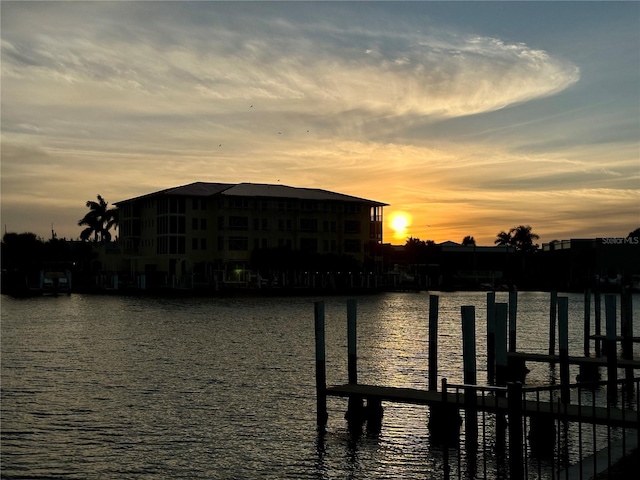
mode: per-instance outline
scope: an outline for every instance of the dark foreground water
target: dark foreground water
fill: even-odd
[[[73,295],[54,298],[14,299],[3,295],[1,307],[1,478],[143,479],[177,478],[232,479],[356,479],[441,478],[442,450],[430,445],[426,407],[386,404],[381,434],[352,439],[344,419],[346,400],[329,399],[328,433],[319,441],[315,423],[314,297],[278,298],[169,298]],[[428,348],[428,294],[391,293],[358,298],[358,326],[359,382],[426,388]],[[484,384],[486,356],[484,343],[486,293],[440,293],[439,373],[453,382],[462,382],[460,305],[476,305],[479,382]],[[519,293],[518,349],[546,353],[548,338],[549,295],[545,293]],[[327,378],[330,384],[347,382],[346,297],[326,297]],[[570,354],[582,353],[582,294],[570,296]],[[533,366],[528,384],[546,384],[558,374],[547,366]],[[637,294],[634,301],[637,336],[640,319]],[[507,302],[507,294],[497,293],[497,301]]]

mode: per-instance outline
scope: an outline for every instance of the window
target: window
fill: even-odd
[[[198,210],[198,204],[199,202],[197,198],[193,198],[195,199],[192,199],[192,210]]]
[[[192,250],[198,250],[198,245],[199,243],[197,238],[192,238]]]
[[[206,231],[207,227],[207,220],[206,218],[202,218],[201,220],[200,218],[200,229],[204,231]]]
[[[317,252],[318,248],[318,242],[316,238],[301,238],[300,241],[300,246],[301,250],[308,252]]]
[[[201,250],[205,250],[207,249],[207,245],[206,238],[201,238],[200,241],[200,246]]]
[[[246,198],[230,198],[229,201],[229,207],[235,209],[239,209],[248,208],[249,206],[249,200]]]
[[[316,211],[318,208],[317,202],[313,201],[305,200],[306,201],[302,201],[300,207],[302,211]]]
[[[173,236],[168,236],[169,244],[169,254],[185,254],[185,237]]]
[[[360,253],[361,249],[360,240],[352,239],[347,239],[344,243],[344,251],[350,253]]]
[[[232,230],[248,230],[249,226],[249,221],[248,217],[244,216],[229,216],[229,228]]]
[[[355,220],[347,220],[344,225],[344,229],[345,233],[350,234],[355,234],[360,233],[360,222]]]
[[[199,223],[197,218],[192,218],[192,228],[193,230],[197,230],[198,229],[198,225]]]
[[[262,230],[268,230],[268,220],[267,218],[263,218],[262,221]]]
[[[318,228],[317,227],[317,219],[302,218],[301,220],[300,218],[300,230],[303,232],[317,232]]]
[[[349,203],[347,204],[346,205],[346,212],[355,214],[360,213],[360,204],[354,203]]]
[[[249,248],[249,242],[247,237],[229,237],[229,250],[234,251],[247,251]]]

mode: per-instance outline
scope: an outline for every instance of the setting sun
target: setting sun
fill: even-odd
[[[400,239],[404,240],[407,235],[407,229],[411,223],[411,216],[404,212],[395,212],[391,215],[390,224],[392,228],[394,233],[393,235],[395,239]]]

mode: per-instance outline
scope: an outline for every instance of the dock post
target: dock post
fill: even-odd
[[[516,332],[517,310],[517,291],[513,290],[510,290],[508,299],[509,305],[508,313],[509,323],[509,352],[516,352]]]
[[[507,309],[508,307],[506,303],[495,303],[495,349],[496,371],[496,386],[506,386],[506,382],[508,366],[507,351]]]
[[[350,298],[347,302],[347,327],[348,349],[348,384],[357,384],[357,300]],[[348,408],[345,416],[348,421],[362,422],[364,418],[363,413],[363,400],[361,396],[357,395],[351,395],[348,400]]]
[[[495,292],[487,292],[487,381],[489,385],[493,385],[495,381]]]
[[[608,293],[605,297],[605,313],[606,331],[605,342],[607,361],[608,399],[614,399],[617,397],[616,388],[617,390],[617,366],[616,331],[616,296]]]
[[[568,297],[558,297],[558,304],[559,349],[560,365],[561,399],[564,404],[568,404],[570,401],[570,387],[568,353]]]
[[[465,385],[476,385],[477,381],[476,362],[475,323],[475,306],[461,306],[462,326],[463,350],[463,376]],[[465,388],[465,441],[468,452],[475,451],[477,447],[478,424],[477,411],[477,395],[474,389],[470,388]]]
[[[326,371],[325,348],[325,306],[323,301],[317,301],[314,305],[315,329],[316,384],[317,396],[317,428],[319,432],[324,433],[326,429],[326,424],[328,417],[326,401]]]
[[[632,310],[632,299],[630,287],[623,285],[621,291],[621,307],[620,312],[621,314],[622,358],[631,360],[633,357],[633,339]]]
[[[441,445],[445,447],[443,452],[448,453],[446,448],[456,446],[459,440],[460,428],[462,421],[461,416],[456,403],[448,403],[447,378],[441,379],[441,402],[429,406],[429,421],[428,425],[431,438],[432,445]],[[448,468],[448,462],[445,461],[445,469]]]
[[[549,355],[551,356],[555,354],[556,329],[557,307],[557,291],[552,291],[550,295],[550,318],[549,341]]]
[[[508,419],[509,433],[509,480],[520,480],[524,479],[523,444],[522,405],[522,385],[519,381],[507,384]]]
[[[437,391],[437,354],[438,332],[438,320],[439,296],[435,295],[429,295],[429,330],[428,335],[429,355],[428,359],[429,363],[428,368],[428,389],[432,391]]]
[[[596,289],[594,292],[594,306],[595,328],[595,335],[600,337],[601,333],[601,296],[600,291]],[[602,354],[602,342],[600,338],[596,338],[595,343],[595,353],[596,357],[600,357]]]
[[[583,338],[584,356],[589,358],[590,354],[590,336],[591,324],[590,320],[591,306],[591,292],[589,288],[586,288],[584,294],[584,333]]]

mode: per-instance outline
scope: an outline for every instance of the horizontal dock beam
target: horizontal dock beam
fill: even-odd
[[[532,353],[514,352],[510,352],[507,354],[509,360],[513,360],[528,361],[540,363],[560,363],[561,359],[559,355],[552,355]],[[605,357],[588,357],[568,356],[567,360],[569,364],[578,365],[601,366],[608,366],[608,359]],[[640,361],[636,360],[616,359],[616,366],[619,368],[627,368],[640,369]]]
[[[460,410],[465,408],[465,394],[448,392],[444,400],[442,392],[410,388],[380,386],[361,384],[332,385],[326,389],[326,396],[341,397],[360,396],[364,398],[399,403],[405,403],[421,405],[457,405]],[[571,404],[567,405],[553,403],[524,400],[522,413],[527,416],[549,416],[574,421],[603,425],[617,426],[631,428],[638,428],[638,411],[614,408],[598,407]],[[500,413],[507,414],[508,401],[506,397],[489,395],[477,397],[476,405],[478,410],[493,413]]]

